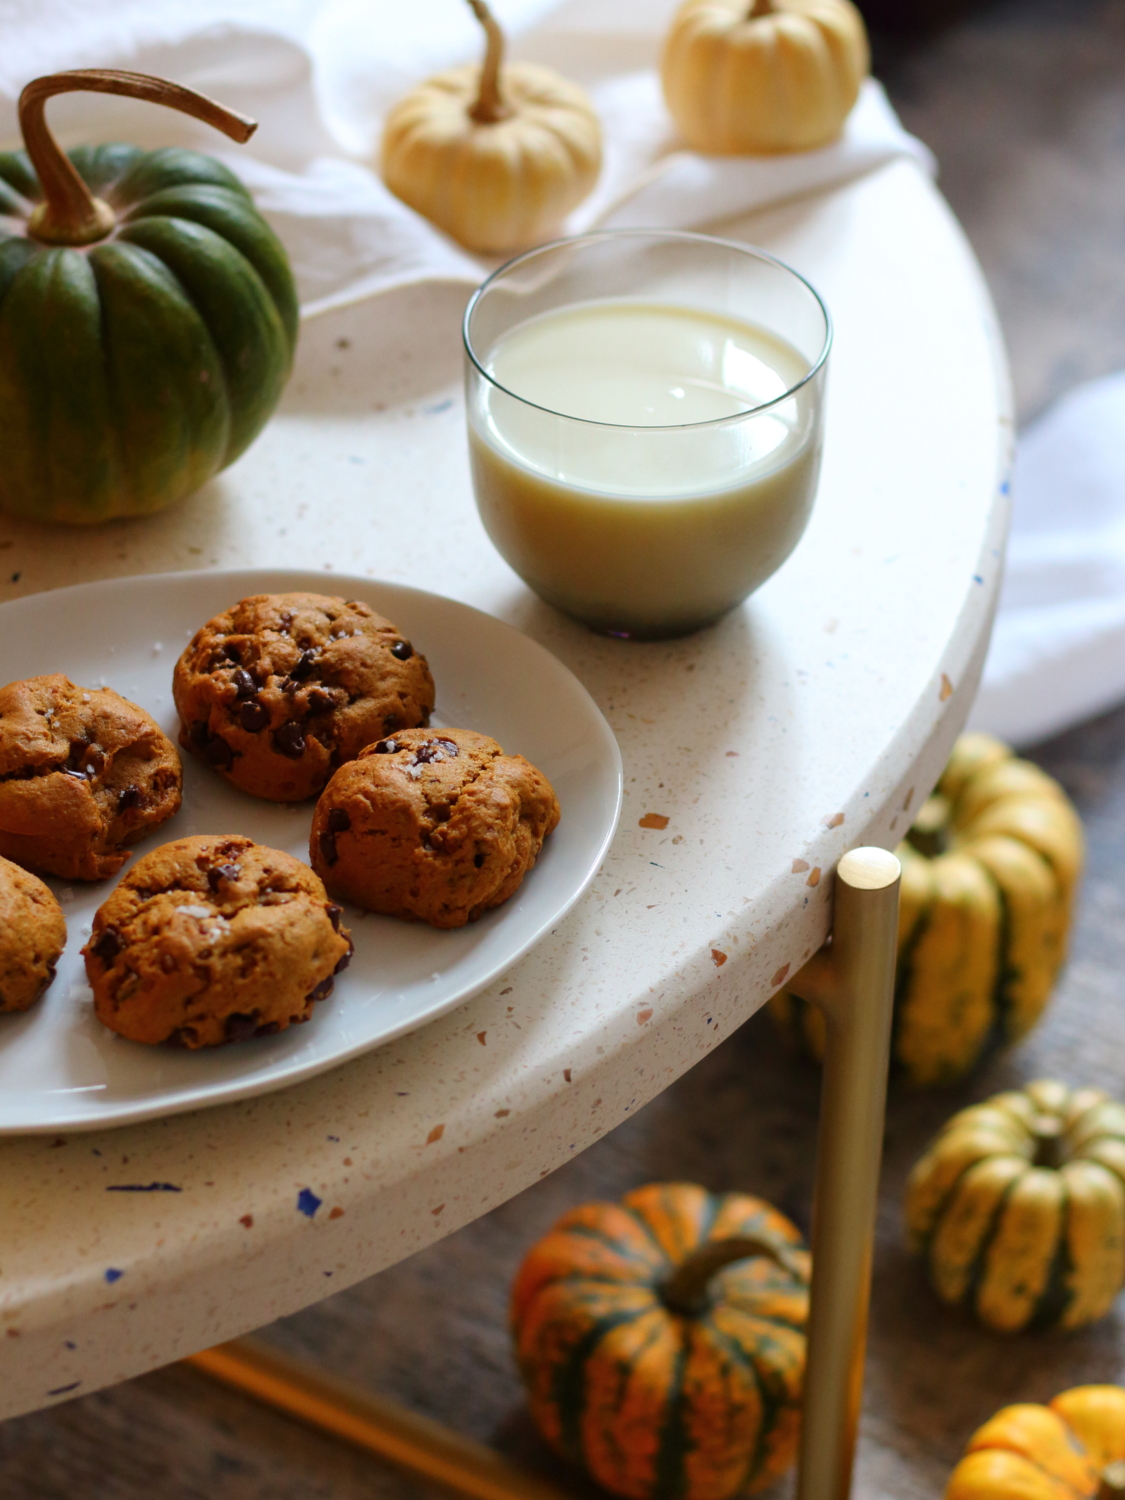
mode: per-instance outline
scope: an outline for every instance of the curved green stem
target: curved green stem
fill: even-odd
[[[46,101],[58,94],[78,91],[106,93],[139,99],[169,107],[204,121],[240,143],[247,141],[257,128],[256,122],[229,110],[203,95],[166,80],[127,71],[90,69],[57,73],[34,80],[23,89],[19,102],[19,121],[24,144],[42,188],[45,200],[35,208],[28,226],[33,237],[52,244],[85,245],[103,238],[113,229],[115,218],[108,204],[94,197],[55,139],[45,120]]]
[[[755,1257],[768,1257],[789,1274],[802,1282],[806,1280],[789,1253],[761,1239],[754,1237],[733,1237],[705,1243],[685,1259],[661,1285],[660,1292],[663,1302],[672,1311],[686,1317],[698,1316],[708,1305],[707,1288],[712,1278],[727,1265]]]

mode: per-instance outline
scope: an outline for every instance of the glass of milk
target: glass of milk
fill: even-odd
[[[547,245],[508,262],[475,292],[465,316],[468,430],[475,496],[486,531],[504,558],[539,596],[600,632],[638,640],[679,636],[712,622],[737,605],[777,570],[800,540],[810,514],[820,468],[824,381],[832,331],[828,311],[811,285],[779,260],[745,245],[691,233],[629,230],[600,232]]]

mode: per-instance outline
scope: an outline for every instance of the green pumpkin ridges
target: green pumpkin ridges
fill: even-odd
[[[928,925],[929,913],[933,905],[932,900],[920,914],[906,942],[900,947],[896,960],[896,972],[892,1014],[892,1026],[890,1044],[890,1072],[893,1077],[903,1072],[905,1065],[899,1060],[897,1043],[903,1022],[909,989],[913,973],[913,955]]]
[[[138,162],[115,185],[108,199],[114,207],[125,207],[165,189],[180,185],[188,186],[208,183],[231,190],[247,201],[251,202],[248,190],[233,172],[212,157],[185,148],[167,147],[143,154]]]
[[[124,176],[145,153],[140,147],[124,143],[109,143],[93,146],[79,146],[66,154],[87,185],[96,196],[105,197],[108,190]]]
[[[0,509],[35,520],[47,509],[53,517],[78,522],[102,520],[112,514],[121,469],[102,347],[103,334],[97,288],[89,259],[73,249],[61,248],[38,252],[16,275],[0,308],[0,453]],[[51,392],[46,403],[40,393]]]
[[[761,1470],[766,1455],[769,1438],[777,1424],[782,1403],[774,1398],[764,1381],[757,1365],[744,1348],[717,1326],[708,1313],[706,1321],[713,1333],[733,1355],[734,1359],[750,1372],[757,1388],[762,1405],[762,1419],[759,1425],[758,1439],[742,1481],[742,1488],[749,1487]],[[804,1332],[803,1326],[796,1331]],[[781,1321],[772,1318],[767,1321]]]
[[[687,1350],[681,1345],[669,1380],[666,1402],[667,1415],[659,1435],[659,1442],[654,1469],[654,1495],[658,1497],[681,1497],[685,1491],[685,1464],[687,1441],[684,1425],[683,1381],[687,1363]]]
[[[247,259],[232,245],[204,225],[184,220],[152,218],[138,220],[121,231],[118,246],[140,247],[159,260],[169,277],[174,277],[208,331],[223,368],[229,412],[229,430],[221,464],[229,463],[247,448],[275,408],[289,372],[290,348],[281,316],[260,276]]]
[[[192,184],[166,188],[153,194],[126,214],[124,223],[131,224],[155,216],[185,219],[200,223],[234,246],[252,265],[266,286],[279,313],[288,339],[291,357],[296,343],[299,320],[299,308],[296,289],[285,251],[277,237],[243,195],[232,195],[228,189],[210,184]]]
[[[0,153],[0,177],[22,197],[25,203],[38,201],[41,195],[40,185],[26,152],[20,151]]]
[[[1013,1039],[1011,1021],[1014,1009],[1010,987],[1018,975],[1011,962],[1011,928],[1010,903],[1005,889],[986,867],[986,871],[997,891],[1000,916],[997,935],[997,977],[994,993],[996,1014],[993,1025],[982,1046],[978,1061],[986,1057]]]
[[[1069,1252],[1069,1222],[1070,1194],[1063,1176],[1060,1220],[1061,1228],[1057,1247],[1048,1275],[1046,1285],[1026,1326],[1030,1330],[1035,1331],[1054,1326],[1060,1323],[1074,1297],[1074,1288],[1068,1281],[1075,1268]]]
[[[584,1464],[584,1448],[582,1438],[582,1421],[585,1413],[586,1397],[585,1367],[601,1340],[616,1328],[650,1314],[652,1309],[638,1308],[599,1319],[570,1350],[565,1361],[553,1373],[551,1384],[551,1400],[558,1411],[561,1445],[565,1453],[577,1464]]]
[[[101,298],[104,347],[116,430],[120,431],[125,472],[118,510],[131,513],[157,509],[199,488],[221,468],[230,442],[230,409],[222,365],[209,330],[175,277],[156,256],[137,246],[119,241],[96,247],[89,255]],[[153,365],[152,348],[163,350],[163,365]]]
[[[0,241],[0,304],[19,272],[38,254],[38,247],[26,239],[18,237],[14,237]]]
[[[1008,1205],[1008,1201],[1020,1180],[1018,1175],[1006,1187],[997,1201],[987,1227],[981,1236],[978,1251],[968,1275],[962,1301],[965,1305],[976,1309],[977,1295],[985,1277],[987,1256],[1002,1217]],[[926,1250],[929,1265],[929,1243]],[[935,1218],[935,1233],[938,1222]]]

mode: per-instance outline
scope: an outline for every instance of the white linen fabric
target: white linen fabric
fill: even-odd
[[[983,682],[970,723],[1023,746],[1064,729],[1125,699],[1125,372],[1088,383],[1068,394],[1021,435],[1013,480],[1014,510],[1003,589]]]
[[[221,157],[239,172],[290,252],[306,315],[403,283],[433,278],[478,282],[494,264],[469,255],[387,191],[375,168],[382,118],[394,100],[431,72],[481,55],[481,33],[464,0],[100,0],[0,0],[0,144],[18,145],[16,102],[22,84],[43,72],[85,66],[125,67],[174,78],[260,120],[260,130],[246,148],[230,148],[216,132],[169,111],[93,95],[70,95],[51,102],[48,115],[62,143],[127,139],[142,145],[187,144]],[[569,233],[594,227],[694,227],[792,196],[845,182],[899,156],[934,169],[929,151],[903,130],[878,84],[869,80],[839,142],[821,150],[767,158],[710,158],[682,149],[663,105],[655,69],[661,37],[676,0],[495,0],[494,8],[512,41],[512,57],[535,58],[571,75],[589,89],[606,127],[605,167],[595,193],[567,222]]]

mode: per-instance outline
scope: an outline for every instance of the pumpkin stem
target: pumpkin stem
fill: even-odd
[[[733,1237],[705,1243],[678,1265],[660,1287],[661,1298],[668,1309],[682,1316],[693,1317],[700,1315],[708,1307],[708,1287],[712,1278],[728,1264],[755,1257],[767,1257],[796,1279],[804,1282],[806,1278],[797,1266],[789,1252],[756,1237]]]
[[[504,36],[485,0],[467,0],[474,14],[485,30],[487,38],[487,48],[482,68],[477,99],[468,112],[470,116],[477,124],[494,124],[511,117],[513,111],[503,98],[500,87],[500,75],[504,49]]]
[[[1033,1123],[1031,1128],[1036,1144],[1032,1165],[1056,1170],[1064,1165],[1066,1158],[1063,1121],[1050,1116],[1039,1116]]]
[[[94,197],[50,131],[45,118],[46,101],[57,94],[78,91],[107,93],[140,99],[170,107],[204,121],[242,144],[256,131],[257,123],[229,110],[203,95],[164,79],[125,71],[92,69],[69,71],[45,76],[28,83],[19,99],[19,121],[24,144],[43,190],[44,201],[35,208],[29,222],[30,233],[39,240],[60,245],[87,245],[103,238],[113,229],[116,217],[108,204]]]
[[[1125,1493],[1125,1461],[1118,1460],[1106,1465],[1101,1472],[1100,1479],[1100,1485],[1095,1500],[1120,1500]]]
[[[751,20],[775,13],[775,6],[772,0],[754,0],[747,15],[746,19]]]

